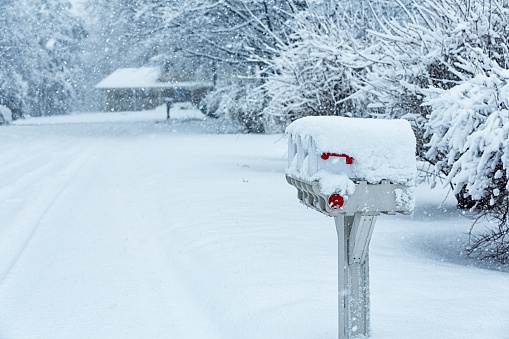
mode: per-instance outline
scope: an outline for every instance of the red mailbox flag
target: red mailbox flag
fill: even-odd
[[[327,160],[330,156],[345,157],[346,159],[346,164],[352,164],[353,162],[353,158],[345,154],[329,153],[322,153],[321,157],[323,160]]]

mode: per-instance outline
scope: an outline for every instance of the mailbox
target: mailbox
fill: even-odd
[[[298,199],[305,205],[330,216],[337,216],[341,214],[352,215],[359,213],[374,215],[380,214],[409,213],[413,210],[414,201],[413,196],[414,179],[416,175],[415,138],[409,123],[405,120],[359,119],[338,117],[308,117],[297,120],[287,128],[288,139],[288,166],[286,172],[287,181],[298,189]]]
[[[412,213],[414,205],[414,180],[417,174],[415,154],[416,144],[415,137],[408,120],[364,119],[326,116],[328,117],[306,117],[293,122],[286,130],[288,137],[288,166],[286,170],[286,181],[297,188],[299,202],[326,215],[334,217],[338,236],[339,338],[350,338],[358,336],[369,336],[369,285],[368,248],[378,214]]]

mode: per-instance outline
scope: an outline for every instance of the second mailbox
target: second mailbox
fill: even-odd
[[[402,120],[366,119],[323,116],[302,118],[292,123],[286,130],[289,140],[288,145],[288,166],[286,172],[287,181],[298,189],[298,199],[306,205],[330,216],[362,214],[367,215],[377,215],[381,213],[408,213],[413,210],[414,202],[413,193],[416,170],[415,148],[416,144],[415,137],[408,121]]]

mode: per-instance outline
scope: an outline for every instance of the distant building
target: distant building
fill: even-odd
[[[195,81],[190,81],[181,76],[177,76],[173,74],[169,74],[167,65],[163,67],[120,68],[107,77],[95,86],[102,94],[103,104],[102,109],[106,111],[135,111],[139,110],[152,109],[165,103],[167,98],[171,98],[175,102],[191,102],[197,105],[204,96],[213,86],[213,82]]]

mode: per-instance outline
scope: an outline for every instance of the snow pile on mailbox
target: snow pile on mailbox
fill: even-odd
[[[375,185],[386,183],[397,184],[399,188],[395,190],[396,200],[404,200],[397,203],[406,205],[411,211],[413,203],[413,194],[406,189],[412,187],[417,173],[415,155],[416,143],[414,134],[408,121],[400,120],[364,119],[339,117],[306,117],[293,122],[286,130],[289,137],[288,166],[286,172],[287,176],[309,183],[317,183],[322,194],[327,196],[336,192],[347,199],[355,193],[356,187],[362,181],[370,185]]]

